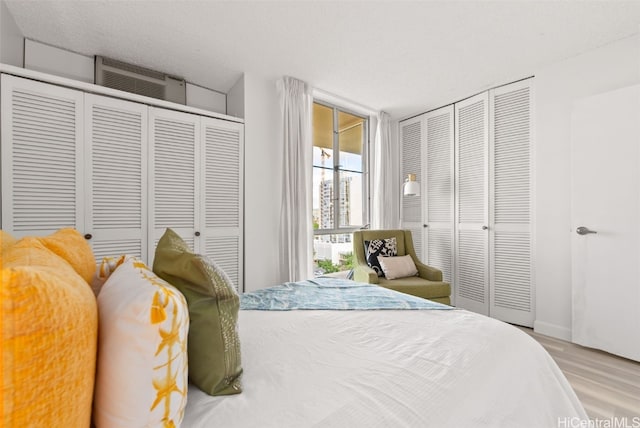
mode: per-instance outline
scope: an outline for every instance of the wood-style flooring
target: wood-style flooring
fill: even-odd
[[[532,329],[519,327],[533,337],[546,349],[556,362],[570,383],[591,419],[627,418],[628,425],[633,422],[640,423],[640,363],[601,351],[592,349],[536,333]]]

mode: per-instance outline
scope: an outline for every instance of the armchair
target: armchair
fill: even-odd
[[[419,261],[415,253],[411,232],[407,230],[362,230],[354,232],[353,239],[355,262],[353,280],[360,282],[375,284],[397,291],[446,304],[450,304],[450,297],[451,289],[450,284],[442,281],[442,271],[424,264]],[[414,262],[418,271],[418,276],[409,277],[390,280],[384,277],[378,277],[376,272],[367,265],[364,242],[376,239],[386,239],[396,237],[398,256],[410,255]]]

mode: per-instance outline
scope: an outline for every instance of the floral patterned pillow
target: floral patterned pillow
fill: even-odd
[[[133,257],[126,256],[116,259],[106,259],[99,269],[108,278],[98,296],[99,330],[97,372],[94,405],[94,421],[97,427],[125,426],[130,427],[179,427],[182,420],[187,399],[188,379],[187,340],[189,325],[189,314],[185,298],[177,289],[158,277],[142,262]]]
[[[378,256],[389,257],[397,256],[397,244],[395,236],[390,238],[384,239],[365,240],[364,242],[367,264],[376,272],[379,277],[384,277],[384,273],[378,260]]]

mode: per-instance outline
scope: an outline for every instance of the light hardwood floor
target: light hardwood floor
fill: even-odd
[[[640,363],[610,354],[539,334],[528,328],[520,327],[524,331],[534,338],[548,351],[565,375],[584,406],[590,418],[595,419],[628,418],[628,424],[640,417]]]

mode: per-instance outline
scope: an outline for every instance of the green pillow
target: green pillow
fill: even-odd
[[[193,384],[209,395],[225,395],[241,393],[241,373],[240,346],[237,327],[237,319],[239,307],[239,297],[228,276],[207,257],[192,253],[187,244],[171,229],[167,229],[157,246],[152,270],[160,277],[174,286],[184,294],[189,308],[190,322],[187,346],[189,378]]]

